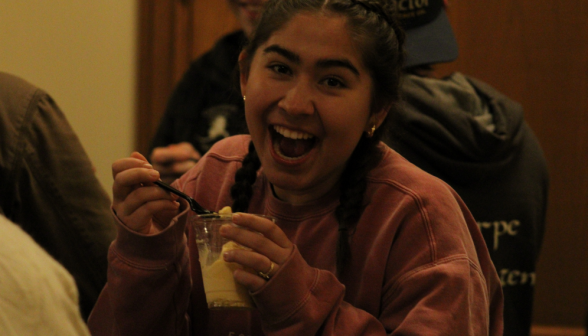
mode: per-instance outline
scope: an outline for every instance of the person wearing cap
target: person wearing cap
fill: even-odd
[[[543,237],[548,194],[549,177],[545,158],[538,141],[530,127],[525,121],[521,105],[481,81],[458,72],[440,80],[431,76],[435,64],[454,61],[458,56],[458,46],[442,0],[423,1],[394,1],[406,32],[406,60],[403,83],[404,107],[396,118],[396,130],[386,142],[408,160],[451,185],[463,199],[473,214],[483,235],[500,278],[504,295],[504,335],[530,335],[534,286],[536,281],[535,268]]]

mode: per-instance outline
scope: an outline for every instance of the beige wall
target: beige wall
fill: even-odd
[[[133,149],[133,133],[135,98],[136,48],[136,2],[131,0],[70,1],[66,0],[57,1],[30,0],[26,1],[3,1],[0,7],[0,70],[19,76],[46,90],[57,102],[69,120],[96,168],[97,177],[111,195],[112,180],[110,166],[114,160],[128,155]]]

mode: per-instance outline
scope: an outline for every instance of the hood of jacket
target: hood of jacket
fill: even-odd
[[[480,179],[508,164],[517,154],[522,140],[523,112],[521,105],[484,83],[457,72],[443,79],[426,78],[413,75],[404,76],[402,86],[404,101],[398,114],[394,118],[396,122],[390,145],[394,149],[398,144],[398,151],[409,159],[415,155],[426,161],[431,168],[457,181],[465,182]]]

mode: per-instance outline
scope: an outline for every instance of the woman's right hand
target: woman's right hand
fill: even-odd
[[[113,208],[118,218],[131,230],[144,234],[155,234],[166,228],[172,218],[178,214],[179,206],[175,196],[152,183],[160,179],[160,174],[151,166],[143,155],[135,152],[130,157],[115,161],[112,166],[114,182],[113,187]]]

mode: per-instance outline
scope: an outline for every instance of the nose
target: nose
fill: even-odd
[[[313,100],[313,92],[311,84],[303,80],[298,80],[288,90],[283,98],[279,101],[278,106],[289,114],[292,115],[311,115],[315,112],[315,108]]]

